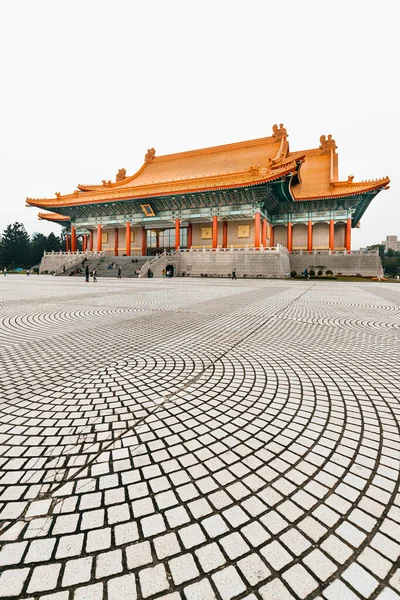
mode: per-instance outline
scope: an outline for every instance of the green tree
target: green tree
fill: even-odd
[[[385,250],[385,245],[383,244],[373,244],[375,245],[367,246],[367,250],[374,250],[379,249],[379,254],[382,258],[384,256]]]
[[[18,222],[16,222],[7,226],[2,235],[0,243],[0,261],[3,267],[9,269],[29,267],[31,264],[31,245],[29,236],[23,224]]]
[[[31,255],[32,265],[36,265],[40,263],[47,245],[47,238],[44,234],[38,233],[34,233],[31,239]]]
[[[49,251],[60,251],[61,247],[61,239],[52,232],[47,236],[46,250]]]

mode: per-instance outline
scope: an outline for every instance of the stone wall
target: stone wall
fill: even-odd
[[[290,254],[290,270],[296,271],[299,275],[305,268],[313,268],[317,271],[317,266],[324,266],[323,272],[329,269],[336,275],[340,273],[344,275],[355,275],[359,274],[363,276],[379,277],[383,275],[381,259],[378,255],[374,254],[310,254],[305,253],[301,254]]]
[[[283,277],[290,272],[289,256],[286,250],[281,251],[251,252],[240,251],[192,252],[180,252],[172,255],[162,256],[151,264],[150,267],[155,277],[162,277],[162,270],[169,265],[173,265],[175,276],[198,276],[204,275],[211,276],[216,275],[229,277],[236,267],[237,277],[245,276],[254,277],[260,276],[264,277],[277,278]]]

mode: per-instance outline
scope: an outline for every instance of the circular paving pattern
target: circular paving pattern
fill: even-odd
[[[59,600],[128,600],[155,598],[178,600],[400,599],[399,397],[400,285],[273,281],[136,280],[89,283],[44,277],[28,279],[16,276],[2,280],[0,311],[1,371],[0,436],[0,598]]]

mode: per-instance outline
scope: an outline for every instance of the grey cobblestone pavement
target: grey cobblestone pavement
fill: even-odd
[[[0,544],[0,597],[48,600],[129,600],[155,598],[178,600],[400,599],[399,397],[400,285],[275,281],[184,280],[99,280],[97,284],[64,278],[9,276],[0,280]]]

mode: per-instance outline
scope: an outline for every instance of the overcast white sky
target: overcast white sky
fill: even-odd
[[[59,227],[38,221],[36,208],[25,208],[25,197],[52,197],[57,190],[64,194],[73,191],[78,183],[100,183],[102,179],[114,179],[119,168],[125,167],[130,175],[141,166],[146,149],[155,146],[158,155],[271,135],[272,124],[283,122],[288,131],[291,151],[318,147],[320,135],[332,133],[338,147],[340,178],[353,174],[357,180],[388,175],[392,178],[391,190],[379,194],[365,214],[359,230],[353,230],[352,248],[382,241],[389,234],[400,234],[400,190],[398,181],[399,97],[399,12],[397,0],[302,0],[182,0],[0,0],[0,229],[17,220],[25,224],[29,233],[59,231]]]

